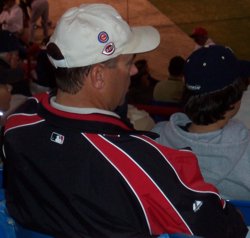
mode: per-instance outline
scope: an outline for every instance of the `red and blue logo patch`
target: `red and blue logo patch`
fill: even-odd
[[[115,46],[113,42],[111,42],[106,45],[105,46],[102,53],[105,55],[112,55],[115,51]]]
[[[99,33],[98,36],[98,41],[101,43],[106,43],[109,39],[109,38],[108,34],[104,31],[103,31]]]

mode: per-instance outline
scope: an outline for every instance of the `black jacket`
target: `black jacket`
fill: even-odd
[[[4,141],[5,167],[7,173],[6,188],[6,199],[9,212],[19,223],[28,228],[62,238],[99,237],[117,238],[142,237],[152,237],[164,233],[179,233],[193,234],[208,237],[244,237],[247,230],[238,212],[223,200],[219,196],[215,187],[204,182],[200,172],[196,158],[191,151],[179,151],[164,147],[158,144],[150,137],[156,135],[151,133],[134,131],[115,116],[95,113],[91,114],[77,114],[60,111],[50,106],[48,94],[36,98],[32,98],[21,108],[19,112],[10,116],[6,124]]]

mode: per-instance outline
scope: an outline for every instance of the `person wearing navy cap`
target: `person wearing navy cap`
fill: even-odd
[[[244,238],[248,230],[241,216],[235,208],[221,198],[215,186],[206,183],[201,175],[195,155],[185,150],[181,151],[162,146],[154,141],[155,133],[135,130],[125,122],[114,111],[118,106],[123,104],[130,84],[130,77],[138,72],[134,62],[135,54],[152,51],[157,48],[160,42],[160,35],[157,29],[151,26],[139,26],[131,27],[112,6],[105,4],[84,4],[67,10],[60,19],[47,45],[47,52],[50,60],[55,68],[57,91],[36,96],[28,99],[26,103],[8,118],[5,128],[4,142],[6,182],[6,202],[9,214],[19,223],[27,228],[60,238],[142,238],[157,237],[165,233],[181,233],[214,238],[233,237]]]
[[[234,199],[249,200],[250,196],[250,137],[249,130],[240,122],[232,118],[239,111],[242,96],[246,88],[246,83],[247,79],[244,61],[238,60],[230,48],[217,45],[212,46],[204,47],[194,52],[187,58],[184,71],[185,85],[185,91],[183,96],[184,108],[185,113],[177,113],[172,115],[169,122],[164,122],[157,124],[153,130],[161,135],[156,140],[162,144],[177,148],[190,147],[197,156],[202,173],[205,179],[209,182],[217,186],[223,197],[227,199]]]

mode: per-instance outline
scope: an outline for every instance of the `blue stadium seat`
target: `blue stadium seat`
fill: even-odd
[[[201,237],[195,236],[182,234],[163,234],[157,237],[158,238],[203,238]]]
[[[4,198],[4,191],[1,187],[0,190],[0,238],[53,238],[53,237],[36,232],[26,229],[16,223],[8,214]],[[1,173],[0,175],[1,177]]]
[[[0,160],[0,189],[3,188],[3,165]]]
[[[6,201],[2,200],[0,202],[0,237],[3,238],[16,238],[15,225],[15,223],[13,219],[9,216],[6,209],[5,202]],[[0,193],[3,193],[3,190],[1,190]]]

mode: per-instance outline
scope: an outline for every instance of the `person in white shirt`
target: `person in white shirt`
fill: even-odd
[[[3,10],[0,15],[0,23],[2,30],[7,30],[13,33],[19,34],[22,33],[23,29],[23,14],[22,10],[16,2],[15,0],[7,0],[5,4],[4,5]]]

